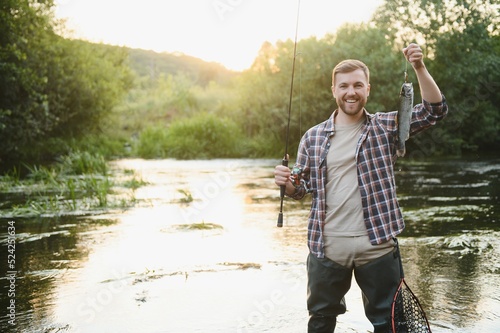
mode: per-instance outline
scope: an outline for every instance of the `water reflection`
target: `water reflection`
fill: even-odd
[[[14,331],[4,316],[0,322],[1,331],[28,332],[303,332],[307,318],[305,295],[306,220],[310,202],[285,201],[285,227],[276,229],[278,193],[272,178],[273,166],[281,162],[270,160],[155,161],[123,160],[115,163],[116,170],[135,169],[148,184],[137,190],[138,205],[129,211],[91,217],[69,217],[16,220],[17,295],[17,325]],[[498,160],[483,161],[452,161],[398,162],[398,191],[407,226],[401,242],[407,281],[427,310],[434,332],[497,332],[500,318],[500,270],[499,185],[500,165]],[[359,289],[354,285],[347,298],[348,313],[339,318],[339,330],[347,332],[370,331],[370,325],[363,314]],[[217,224],[223,228],[207,230],[187,230],[179,226],[200,222]],[[9,300],[2,292],[0,306],[5,309]],[[1,245],[6,245],[6,234],[2,231]],[[4,277],[1,288],[6,291],[7,281]],[[1,266],[2,277],[6,276],[5,266]],[[191,194],[193,201],[187,200],[187,193]]]
[[[53,306],[59,301],[55,296],[57,285],[69,271],[76,269],[82,266],[89,250],[84,241],[85,233],[102,226],[109,226],[112,221],[102,219],[100,223],[90,223],[76,217],[65,217],[67,218],[39,219],[20,219],[15,221],[16,232],[15,261],[16,280],[15,297],[8,297],[8,293],[3,292],[0,298],[2,310],[8,307],[10,299],[15,299],[16,311],[16,327],[22,330],[11,330],[12,326],[8,324],[9,317],[2,316],[0,325],[3,331],[37,331],[33,326],[44,322],[53,315]],[[1,279],[2,290],[9,289],[7,279]],[[6,265],[2,265],[0,272],[3,278],[7,275]],[[0,241],[6,248],[7,236],[3,232]],[[2,220],[2,226],[7,225],[10,220]]]

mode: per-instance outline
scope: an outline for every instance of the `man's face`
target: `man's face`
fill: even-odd
[[[339,112],[343,112],[347,115],[353,116],[361,112],[366,104],[370,89],[370,86],[363,71],[360,69],[355,70],[355,71],[347,73],[336,73],[334,86],[332,86],[332,92],[337,104],[339,108]]]

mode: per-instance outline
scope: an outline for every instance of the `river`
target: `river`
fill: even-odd
[[[134,192],[138,203],[131,209],[91,215],[2,220],[1,308],[4,313],[0,321],[0,332],[83,332],[87,333],[212,332],[305,332],[307,323],[305,261],[307,255],[306,238],[306,222],[310,201],[284,200],[284,228],[276,228],[279,205],[279,192],[273,182],[273,170],[277,160],[195,160],[191,161],[130,159],[112,162],[116,174],[133,169],[148,183]],[[396,164],[398,192],[407,227],[399,238],[407,282],[422,303],[434,332],[499,332],[500,325],[500,158],[403,161]],[[338,318],[338,332],[371,332],[372,327],[364,316],[360,292],[355,282],[346,297],[348,312]],[[8,269],[8,244],[15,239],[15,271]],[[189,228],[195,224],[202,228]]]

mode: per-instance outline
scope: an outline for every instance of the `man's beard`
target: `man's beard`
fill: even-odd
[[[356,115],[363,110],[365,105],[366,105],[366,99],[364,100],[358,99],[355,104],[354,102],[353,104],[346,102],[342,99],[338,101],[338,105],[341,110],[346,114],[352,116]]]

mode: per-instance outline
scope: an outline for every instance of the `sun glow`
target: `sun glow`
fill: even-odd
[[[64,19],[72,37],[86,39],[91,41],[153,50],[159,52],[179,52],[200,58],[204,60],[218,62],[232,70],[242,70],[250,67],[264,41],[274,42],[294,37],[297,15],[298,1],[282,0],[211,0],[207,1],[191,0],[176,1],[166,0],[58,0],[56,10],[56,17]],[[327,33],[333,33],[342,24],[348,22],[359,22],[368,20],[375,9],[381,4],[383,0],[352,0],[348,2],[327,0],[308,0],[300,3],[298,39],[314,36],[321,38]]]

